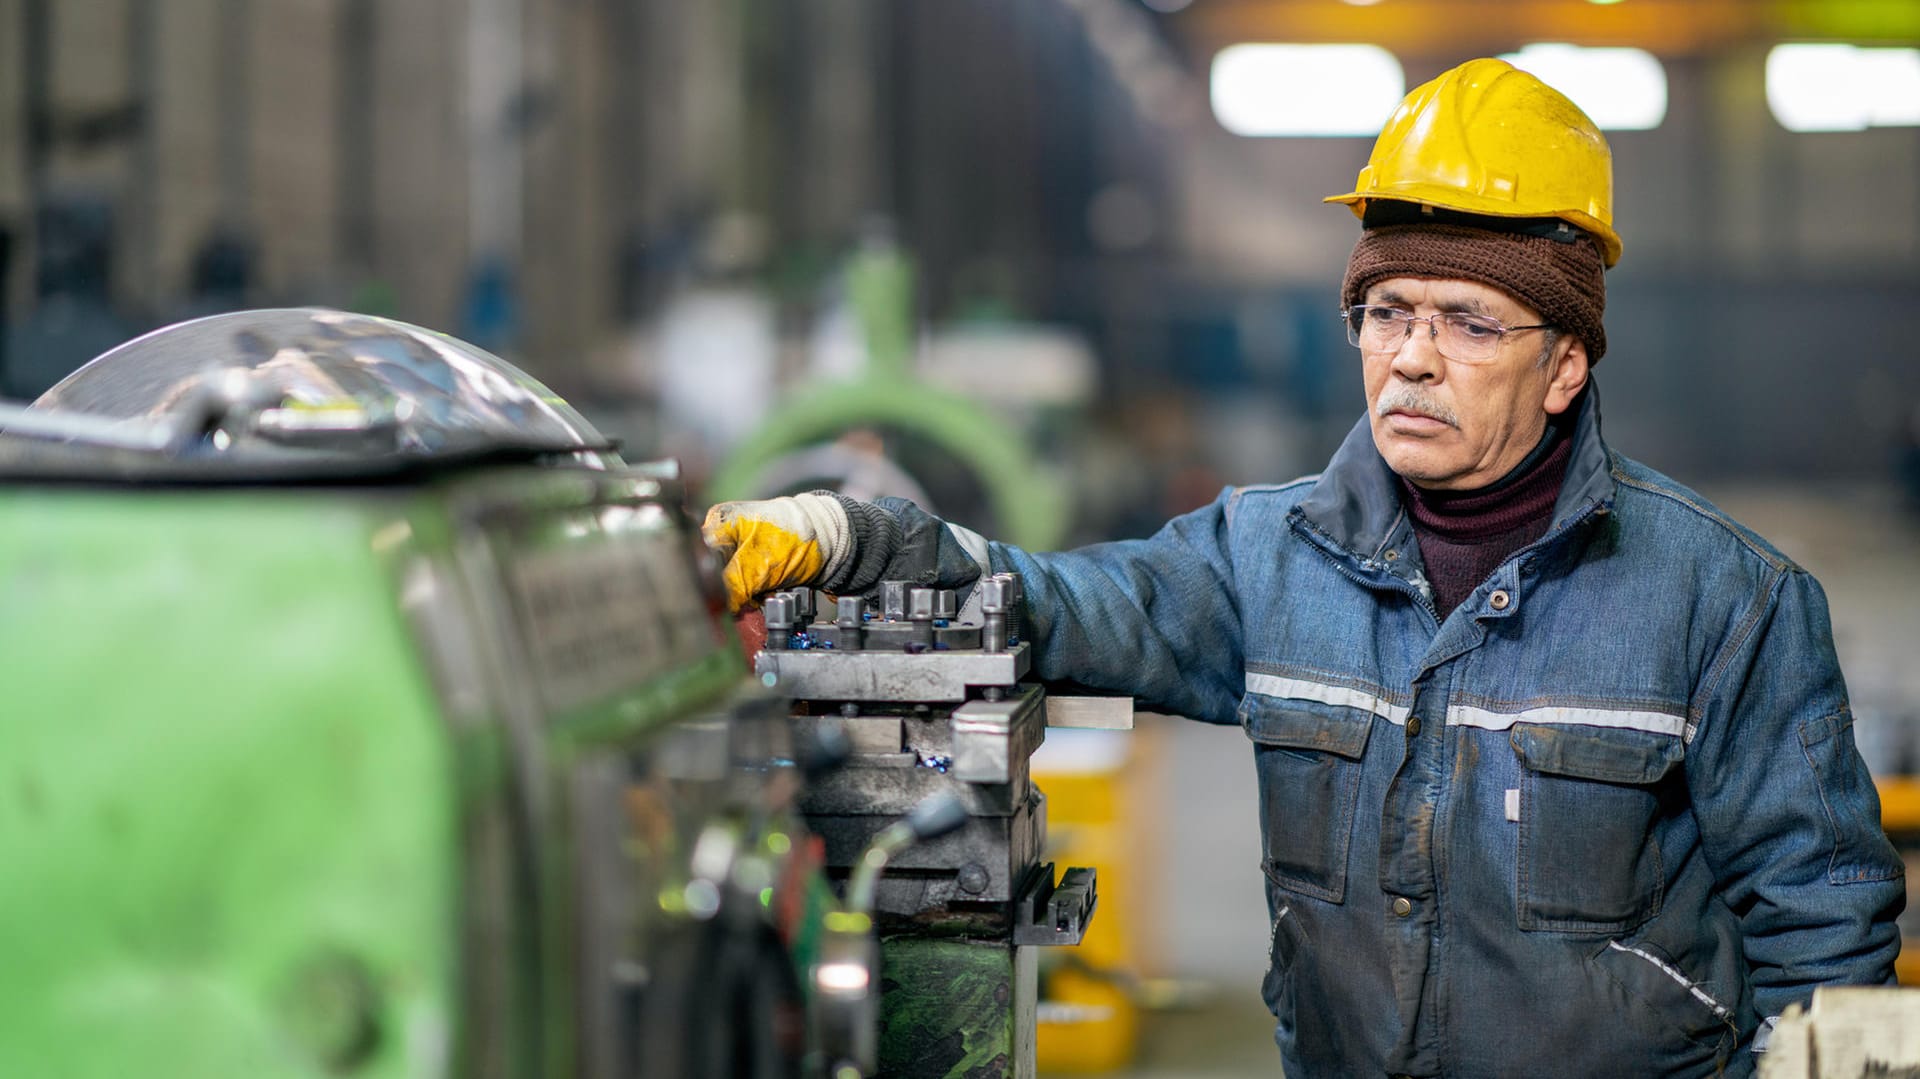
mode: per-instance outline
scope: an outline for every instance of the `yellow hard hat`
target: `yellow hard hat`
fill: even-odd
[[[1498,59],[1482,58],[1459,65],[1408,94],[1382,130],[1352,192],[1323,200],[1347,204],[1363,219],[1369,199],[1407,202],[1478,215],[1513,218],[1557,217],[1593,234],[1608,268],[1619,260],[1623,245],[1612,224],[1612,176],[1610,148],[1597,126],[1570,100],[1529,73]]]

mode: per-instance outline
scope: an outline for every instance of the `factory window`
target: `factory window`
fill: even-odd
[[[1530,72],[1574,101],[1602,130],[1650,130],[1658,127],[1665,118],[1668,101],[1667,73],[1658,59],[1642,49],[1618,47],[1590,48],[1558,43],[1535,43],[1500,58]]]
[[[1844,44],[1782,44],[1771,50],[1766,63],[1766,95],[1771,111],[1784,128],[1794,132],[1859,131],[1872,127],[1920,125],[1920,48],[1862,48]]]
[[[1214,115],[1226,130],[1244,136],[1376,136],[1406,91],[1403,67],[1391,53],[1372,45],[1238,44],[1221,50],[1211,64],[1211,102]]]

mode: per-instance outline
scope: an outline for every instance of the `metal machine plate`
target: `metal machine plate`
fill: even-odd
[[[898,652],[850,652],[830,650],[766,650],[756,654],[755,669],[763,678],[772,674],[777,681],[771,684],[784,694],[807,700],[958,702],[967,700],[970,688],[1012,686],[1028,673],[1031,661],[1029,644],[1020,641],[1002,652],[943,651],[918,653]]]
[[[718,640],[697,585],[683,537],[669,530],[665,513],[656,507],[646,507],[621,515],[609,528],[607,512],[577,515],[586,538],[513,554],[507,567],[512,595],[520,607],[537,684],[548,707],[558,713],[595,702],[640,681],[689,664],[714,648]]]

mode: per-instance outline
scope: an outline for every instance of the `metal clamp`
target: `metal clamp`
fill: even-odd
[[[1096,870],[1088,867],[1069,867],[1056,885],[1053,878],[1054,864],[1050,862],[1040,867],[1036,874],[1034,885],[1015,904],[1014,941],[1016,945],[1067,946],[1080,944],[1097,904]]]

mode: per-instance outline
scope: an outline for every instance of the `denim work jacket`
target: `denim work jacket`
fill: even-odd
[[[1769,1020],[1822,984],[1891,982],[1904,867],[1878,826],[1878,797],[1856,749],[1822,589],[1806,572],[1690,491],[1605,447],[1595,392],[1587,393],[1549,532],[1512,556],[1443,620],[1437,616],[1394,480],[1362,420],[1321,475],[1282,485],[1227,489],[1212,505],[1173,520],[1154,537],[1041,555],[986,541],[896,500],[850,505],[862,549],[842,586],[888,577],[964,586],[984,567],[1024,574],[1038,674],[1137,696],[1160,710],[1245,728],[1258,772],[1270,933],[1265,995],[1287,1075],[1748,1075]]]

